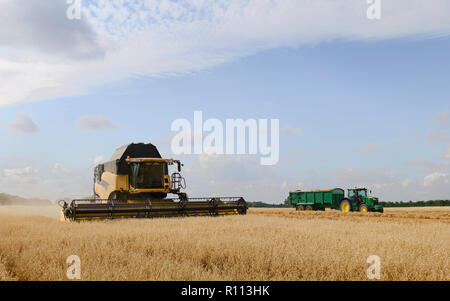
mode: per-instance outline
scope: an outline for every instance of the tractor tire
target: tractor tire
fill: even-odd
[[[296,207],[297,211],[305,211],[305,207],[303,205],[299,205]]]
[[[366,204],[362,203],[359,207],[358,210],[359,212],[364,213],[370,212],[370,210],[368,206]]]
[[[245,215],[247,214],[248,206],[244,199],[242,197],[238,202],[239,210],[238,208],[238,213],[241,215]],[[184,193],[185,196],[182,197],[184,198],[183,200],[184,202],[188,201],[187,195]],[[180,200],[182,196],[180,194]]]
[[[314,208],[313,207],[308,205],[309,206],[306,206],[305,210],[308,211],[314,211]]]
[[[351,212],[352,210],[351,202],[347,199],[345,199],[341,201],[340,206],[340,208],[339,206],[341,212]]]

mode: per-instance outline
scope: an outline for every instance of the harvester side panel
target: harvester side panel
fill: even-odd
[[[129,189],[128,176],[126,175],[118,175],[105,171],[101,176],[100,180],[95,182],[95,194],[101,199],[108,199],[111,194],[115,191],[127,190]]]

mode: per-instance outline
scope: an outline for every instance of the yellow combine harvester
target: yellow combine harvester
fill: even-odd
[[[151,144],[140,144],[126,145],[116,150],[110,161],[96,166],[94,174],[94,198],[74,200],[69,204],[63,201],[59,202],[62,208],[62,220],[69,221],[104,219],[143,218],[187,216],[208,216],[246,214],[248,207],[244,199],[240,197],[188,198],[186,193],[180,191],[186,188],[185,179],[180,175],[182,165],[180,161],[172,159],[163,159],[155,146]],[[177,164],[177,171],[169,175],[169,167]],[[166,198],[170,194],[176,195],[176,198]]]

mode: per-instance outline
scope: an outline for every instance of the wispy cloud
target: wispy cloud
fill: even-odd
[[[0,46],[23,52],[33,51],[49,58],[65,58],[77,60],[99,58],[103,57],[105,51],[100,45],[97,34],[89,24],[84,20],[77,22],[68,22],[66,15],[67,5],[65,0],[49,0],[45,1],[39,0],[8,0],[0,2]]]
[[[99,155],[89,160],[89,161],[91,165],[95,166],[105,161],[105,157],[103,155]]]
[[[57,174],[67,174],[69,171],[69,169],[65,167],[58,163],[53,164],[52,173]]]
[[[34,122],[31,116],[25,113],[20,112],[16,114],[15,118],[8,126],[15,131],[21,133],[25,134],[36,133],[40,131],[40,129],[38,125]]]
[[[37,173],[37,170],[30,166],[22,168],[20,168],[4,169],[3,172],[4,176],[7,177],[16,178],[20,178],[23,176],[29,175],[32,174]]]
[[[424,177],[424,186],[427,187],[428,187],[441,184],[442,185],[446,185],[450,184],[450,175],[442,173],[433,173]]]
[[[382,151],[382,147],[376,144],[368,144],[364,146],[357,149],[358,152],[367,153],[373,153],[380,152]]]
[[[439,124],[442,129],[450,129],[450,110],[447,110],[445,111],[436,117],[435,122]]]
[[[427,171],[431,171],[435,172],[439,171],[440,172],[442,171],[447,172],[450,168],[450,163],[448,162],[434,162],[420,158],[418,159],[404,162],[404,165],[414,167],[420,167],[426,170]]]
[[[77,129],[82,130],[94,130],[111,129],[118,128],[118,126],[116,125],[106,117],[102,115],[88,115],[90,116],[86,116],[80,117],[77,121]]]
[[[296,128],[292,126],[288,125],[283,127],[280,129],[281,134],[289,135],[300,136],[303,134],[303,130],[300,128]]]
[[[450,34],[450,2],[446,0],[411,1],[407,0],[383,1],[383,19],[373,23],[366,18],[367,1],[342,0],[338,1],[322,0],[298,0],[294,1],[274,0],[226,0],[208,1],[132,0],[128,1],[116,0],[83,1],[83,15],[81,20],[71,21],[65,18],[65,10],[68,6],[65,0],[2,0],[0,4],[0,44],[2,51],[0,57],[0,96],[0,106],[33,100],[69,96],[81,93],[98,84],[127,78],[137,74],[150,76],[193,72],[265,50],[281,47],[295,47],[338,39],[343,40],[371,40],[415,35],[423,37],[446,35]]]
[[[36,163],[41,166],[12,167],[4,169],[0,171],[0,191],[10,194],[19,195],[27,197],[37,197],[55,200],[67,197],[87,197],[91,193],[92,181],[91,177],[86,177],[87,174],[92,174],[92,170],[83,165],[76,168],[68,168],[56,163],[50,167]]]
[[[199,158],[187,165],[183,170],[188,183],[187,192],[192,196],[243,196],[249,201],[264,201],[274,203],[278,203],[285,199],[285,191],[280,190],[284,179],[275,173],[273,166],[261,166],[259,160],[255,159],[250,156],[232,156],[210,155],[203,154],[197,157]]]
[[[447,131],[441,130],[429,130],[427,134],[427,138],[429,142],[446,142],[450,141],[450,136]]]
[[[449,144],[446,149],[443,155],[444,158],[450,160],[450,144]]]

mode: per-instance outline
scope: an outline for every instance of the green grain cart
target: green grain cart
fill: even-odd
[[[339,210],[346,212],[354,211],[361,212],[383,212],[383,207],[379,203],[378,198],[367,195],[367,188],[357,188],[348,190],[348,195],[346,198],[344,190],[340,188],[335,188],[337,189],[310,191],[303,191],[299,190],[290,192],[289,199],[289,203],[299,211],[308,210],[325,210],[325,208],[329,208]]]

